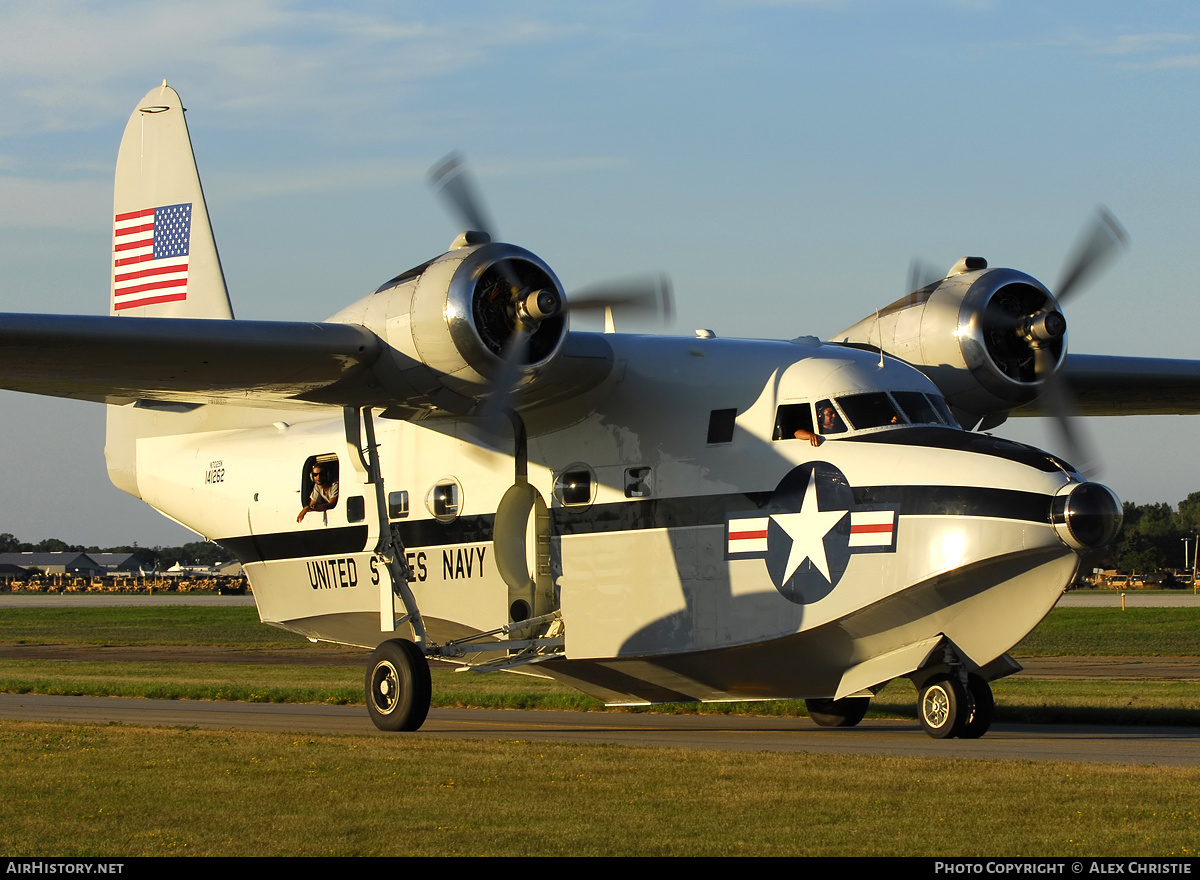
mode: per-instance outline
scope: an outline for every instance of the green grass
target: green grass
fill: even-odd
[[[342,704],[363,702],[363,670],[351,667],[327,667],[217,663],[135,663],[118,661],[0,660],[0,692],[132,697],[159,699],[223,700],[257,702],[313,702]]]
[[[1030,635],[1015,647],[1011,653],[1017,656],[1200,656],[1200,610],[1188,607],[1132,608],[1122,611],[1118,607],[1108,608],[1055,608]]]
[[[1200,769],[682,750],[373,736],[307,736],[133,727],[7,722],[0,724],[0,851],[10,856],[307,855],[641,855],[1170,856],[1195,858],[1200,837]]]
[[[103,608],[5,608],[0,597],[0,642],[26,644],[164,645],[202,645],[270,648],[312,646],[304,637],[260,624],[255,608],[191,606]],[[1110,656],[1133,655],[1200,656],[1200,612],[1193,608],[1137,608],[1124,611],[1114,608],[1057,608],[1012,652],[1019,656]]]
[[[299,647],[313,644],[303,637],[274,627],[262,625],[254,607],[167,606],[31,608],[4,607],[0,597],[0,642],[20,644],[161,645],[199,645],[249,647]]]

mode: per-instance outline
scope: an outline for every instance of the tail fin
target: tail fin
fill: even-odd
[[[233,319],[232,312],[179,95],[164,82],[147,94],[134,111],[126,127],[118,155],[114,191],[114,229],[110,316]],[[131,399],[122,405],[109,405],[105,451],[110,479],[117,487],[137,497],[137,438],[193,430],[206,416],[187,412],[195,407],[154,406],[143,409]]]
[[[130,118],[118,154],[115,182],[112,293],[109,312],[113,315],[154,317],[233,318],[232,311],[179,96],[165,81],[146,95]]]

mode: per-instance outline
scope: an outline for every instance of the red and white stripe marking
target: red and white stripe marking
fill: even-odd
[[[728,526],[728,542],[727,553],[732,554],[755,553],[767,553],[768,517],[739,519],[731,521]]]
[[[849,542],[851,548],[862,547],[891,546],[893,543],[897,512],[893,510],[881,511],[851,511],[851,532]]]

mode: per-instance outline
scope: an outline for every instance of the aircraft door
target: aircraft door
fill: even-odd
[[[351,613],[368,614],[380,623],[344,640],[372,647],[395,630],[396,611],[393,585],[400,569],[394,553],[380,552],[392,545],[377,468],[371,466],[370,436],[365,455],[359,412],[351,411],[344,420],[343,431],[334,431],[328,422],[318,431],[296,426],[284,453],[263,464],[259,490],[253,494],[248,513],[250,532],[258,562],[254,563],[254,587],[263,619],[280,621]]]

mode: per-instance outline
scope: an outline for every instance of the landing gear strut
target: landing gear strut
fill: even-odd
[[[989,729],[994,713],[994,701],[990,687],[984,679],[973,673],[968,675],[966,685],[956,675],[937,675],[930,679],[919,689],[918,704],[918,718],[926,733],[933,738],[979,738]]]
[[[427,716],[431,699],[431,679],[427,660],[414,643],[402,639],[388,640],[378,646],[370,657],[365,678],[365,690],[368,713],[377,728],[387,731],[414,731],[420,728]]]

